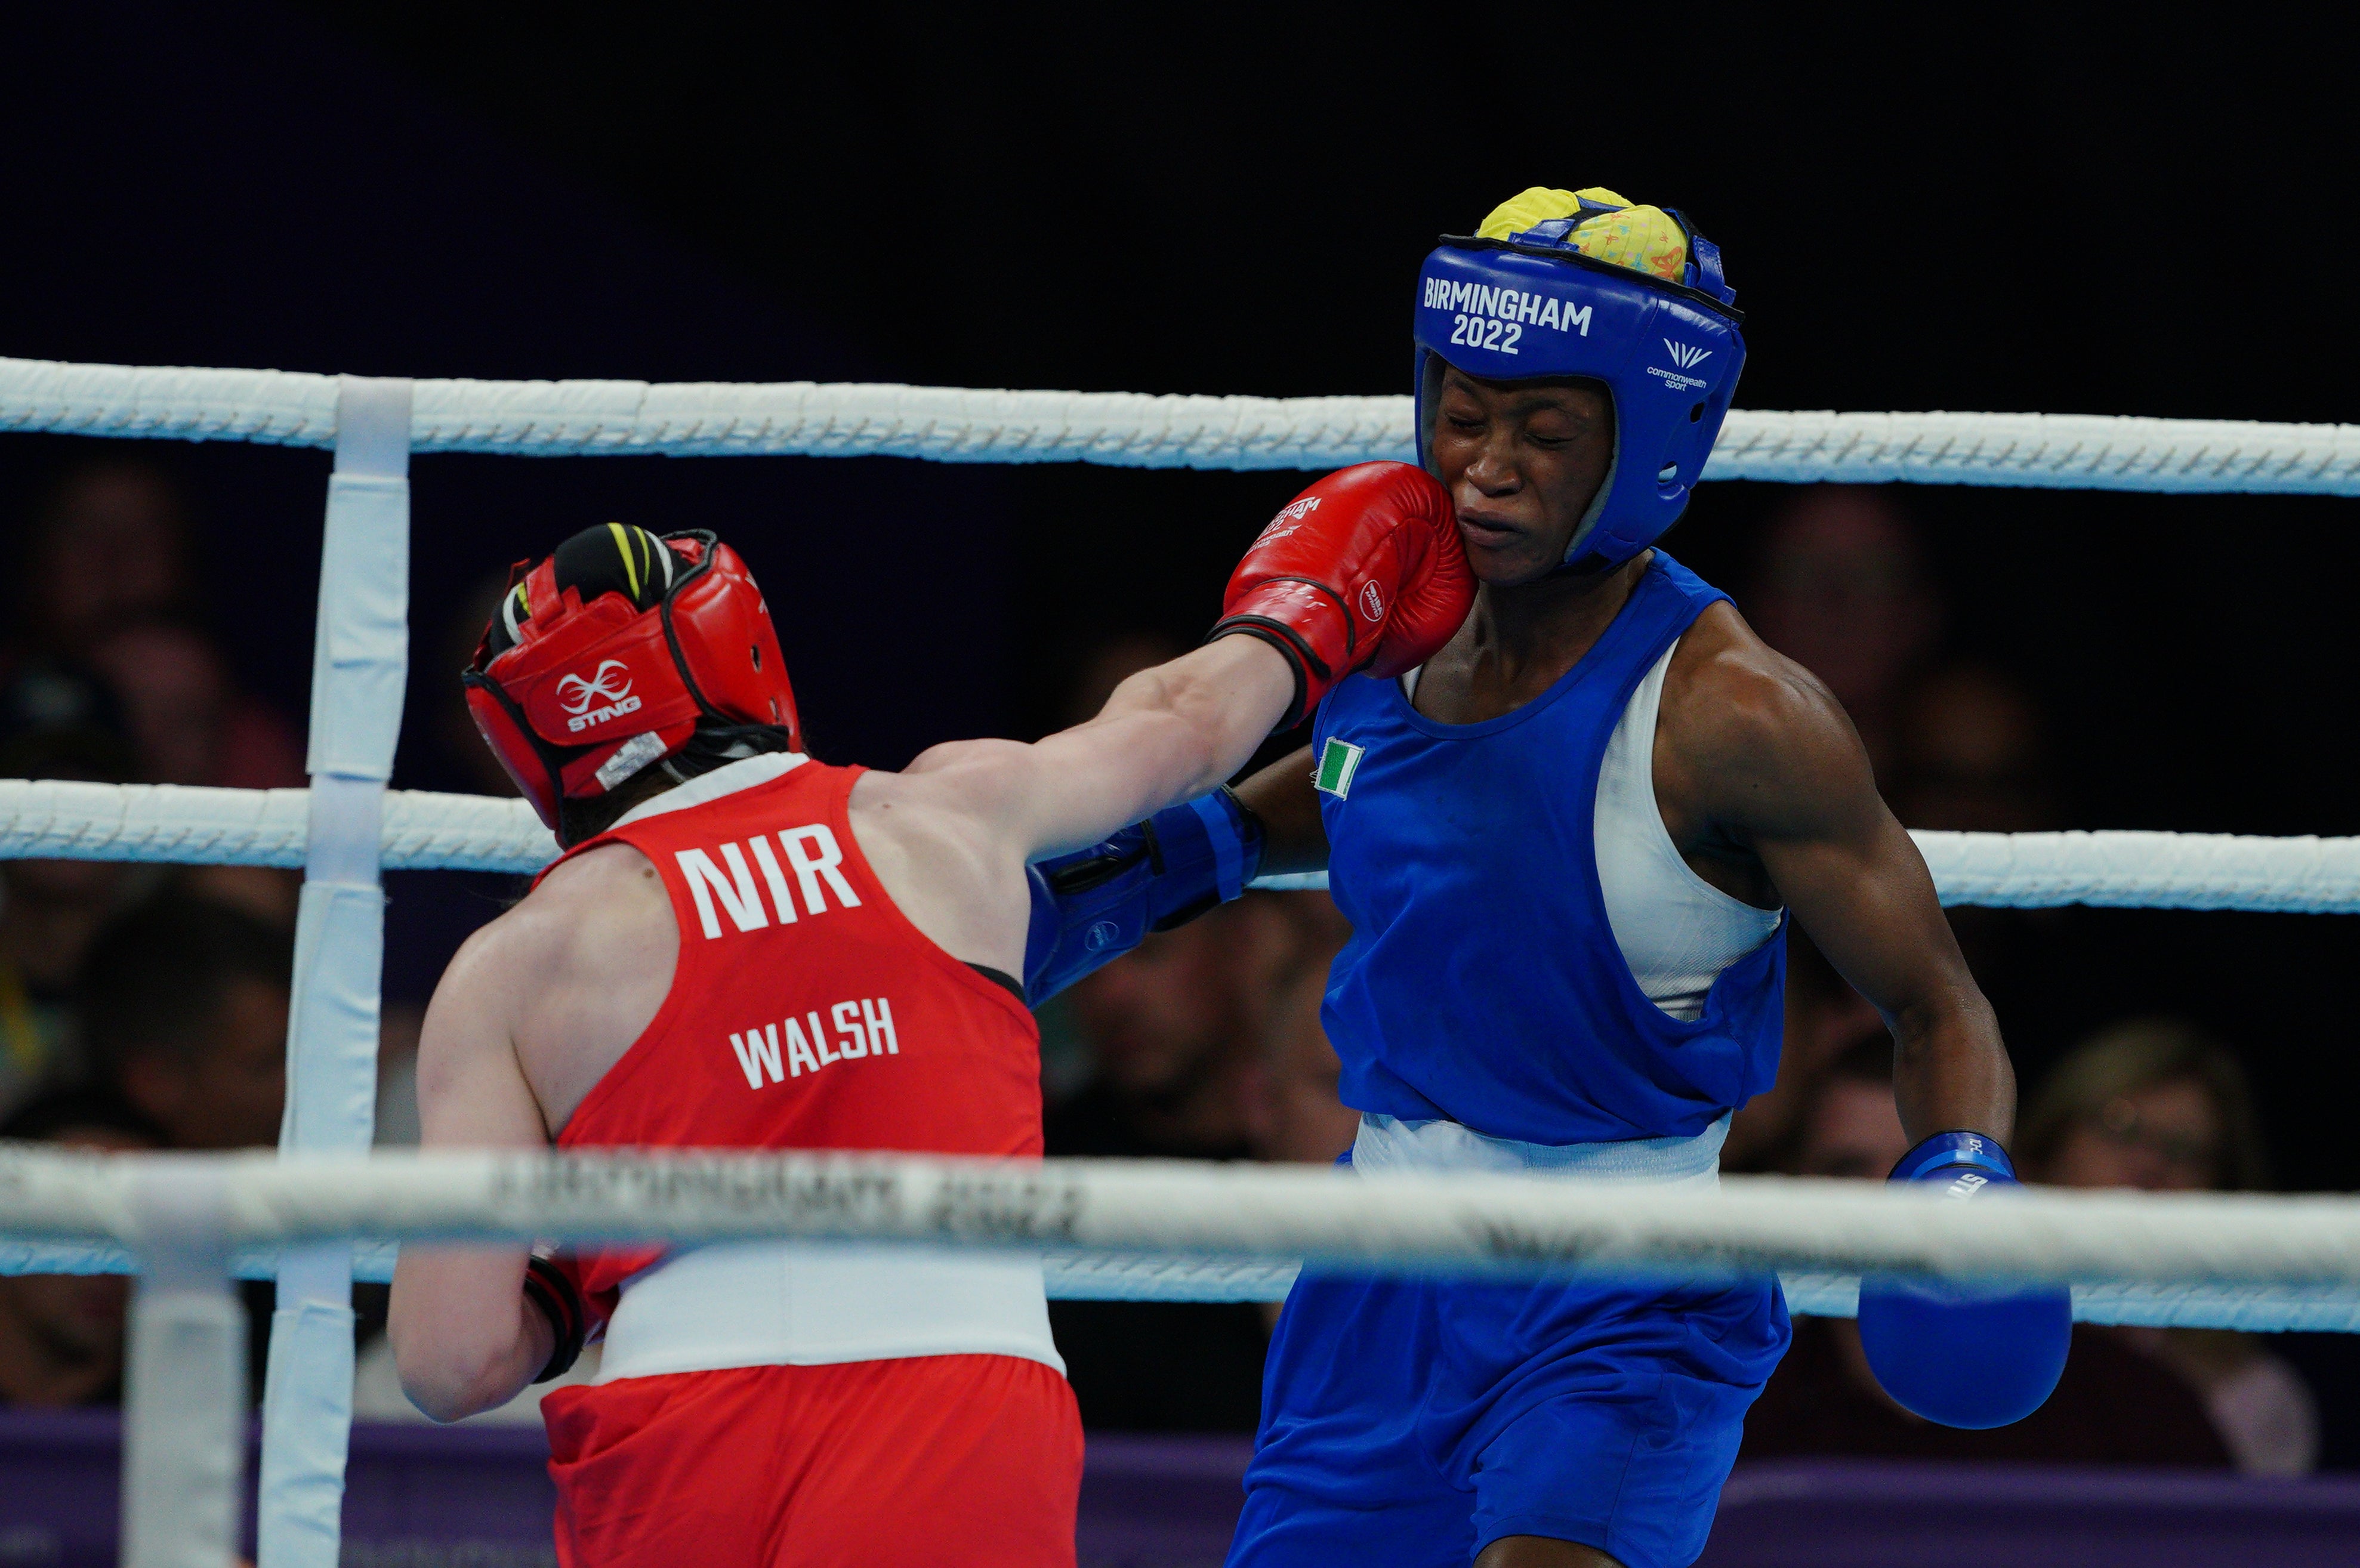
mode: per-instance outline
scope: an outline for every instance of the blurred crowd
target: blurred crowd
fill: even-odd
[[[279,870],[0,859],[0,1137],[103,1150],[269,1147],[280,1124],[298,877]],[[139,783],[273,788],[304,783],[300,731],[239,686],[207,616],[198,544],[182,498],[161,471],[135,458],[102,461],[61,474],[27,519],[6,638],[0,642],[0,777],[104,784]],[[0,1403],[58,1405],[111,1400],[120,1386],[126,1281],[108,1277],[0,1278]]]
[[[8,634],[0,643],[0,777],[73,781],[272,788],[304,784],[300,735],[288,721],[240,689],[206,617],[206,598],[196,570],[201,552],[180,495],[160,472],[135,458],[97,463],[62,474],[27,520]],[[105,1054],[115,1017],[92,1008],[122,976],[150,972],[135,944],[148,906],[190,909],[192,928],[220,910],[220,931],[290,934],[299,879],[290,872],[248,867],[163,867],[96,862],[0,860],[0,1118],[53,1091],[110,1085],[121,1064]],[[208,1146],[244,1141],[251,1128],[239,1125],[205,1138]],[[144,940],[169,941],[160,927]],[[104,981],[93,966],[114,964]]]
[[[0,1136],[96,1149],[235,1148],[274,1144],[280,1121],[296,880],[289,872],[0,860]],[[1330,1162],[1351,1144],[1358,1119],[1338,1098],[1338,1063],[1319,1022],[1328,965],[1349,932],[1324,893],[1251,893],[1110,964],[1041,1010],[1047,1145],[1051,1154]],[[137,462],[108,462],[63,475],[33,519],[17,612],[0,656],[0,778],[273,787],[303,783],[298,732],[239,687],[206,620],[187,511],[162,475]],[[2018,831],[2063,825],[2039,711],[2004,670],[1947,653],[1946,610],[1909,521],[1883,490],[1805,489],[1769,524],[1740,605],[1766,639],[1825,680],[1853,718],[1896,811],[1912,827]],[[1849,1320],[1797,1319],[1794,1346],[1748,1421],[1747,1457],[1839,1454],[2200,1465],[2287,1476],[2317,1467],[2327,1426],[2354,1421],[2351,1390],[2308,1377],[2294,1337],[2081,1326],[2059,1393],[2029,1421],[1994,1432],[1960,1432],[1918,1421],[1878,1390]],[[2267,1189],[2269,1165],[2249,1089],[2234,1052],[2186,1021],[2134,1018],[2049,1052],[2027,1080],[2016,1149],[2027,1179],[2067,1186],[2178,1191]],[[1728,1170],[1879,1181],[1907,1144],[1893,1107],[1891,1044],[1880,1017],[1799,937],[1790,957],[1785,1052],[1776,1086],[1738,1116],[1726,1149]],[[1250,1432],[1274,1310],[1257,1305],[1074,1302],[1051,1308],[1087,1426],[1110,1430]],[[122,1373],[125,1282],[105,1278],[0,1278],[0,1404],[71,1405],[115,1399]],[[496,909],[488,894],[440,877],[395,899],[382,1123],[395,1140],[414,1125],[405,1069],[423,991],[457,938]],[[2040,913],[1959,909],[1952,921],[2002,1019],[2039,985]],[[1109,641],[1078,669],[1065,718],[1086,718],[1126,674],[1180,651],[1148,635]],[[453,788],[506,791],[453,703],[429,717]],[[485,612],[470,600],[441,662],[455,669]]]

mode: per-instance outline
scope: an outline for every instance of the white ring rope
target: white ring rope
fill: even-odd
[[[2243,1330],[2250,1332],[2360,1332],[2360,1286],[2092,1283],[2072,1286],[2075,1320],[2099,1323]],[[1044,1250],[1044,1290],[1049,1299],[1221,1302],[1284,1301],[1300,1271],[1299,1262],[1177,1253]],[[0,1242],[0,1275],[138,1273],[138,1255],[117,1243]],[[1780,1276],[1790,1311],[1802,1315],[1848,1317],[1856,1314],[1858,1277],[1786,1270]],[[362,1243],[355,1251],[353,1278],[380,1283],[390,1280],[399,1249],[391,1243]],[[233,1274],[250,1280],[276,1279],[282,1255],[273,1247],[250,1247],[232,1258]]]
[[[0,1154],[0,1270],[115,1269],[171,1236],[144,1232],[139,1184],[205,1179],[219,1191],[224,1241],[251,1247],[357,1237],[699,1241],[792,1235],[1048,1251],[1056,1295],[1205,1300],[1276,1297],[1297,1259],[1402,1273],[1513,1278],[1585,1270],[1654,1278],[1715,1278],[1786,1269],[1801,1311],[1843,1312],[1853,1278],[1871,1270],[2075,1280],[2086,1320],[2289,1329],[2360,1326],[2360,1201],[2331,1197],[2020,1191],[1961,1203],[1921,1189],[1867,1182],[1732,1177],[1711,1192],[1480,1174],[1358,1175],[1328,1168],[1106,1160],[995,1161],[910,1156],[725,1153],[101,1156],[19,1145]],[[249,1272],[268,1267],[267,1251],[244,1259]],[[384,1272],[382,1247],[363,1254]]]
[[[37,857],[300,867],[306,861],[309,790],[300,789],[260,790],[159,785],[116,786],[67,781],[0,779],[0,859]],[[388,869],[457,869],[531,873],[547,865],[558,853],[553,839],[523,801],[508,798],[388,790],[384,803],[381,865]]]
[[[2121,831],[2002,834],[1915,831],[1943,903],[2047,908],[2070,905],[2327,913],[2360,913],[2360,839],[2256,836]],[[304,864],[308,791],[300,789],[248,790],[169,786],[116,786],[60,781],[0,780],[0,859],[37,857],[295,866]],[[385,797],[382,863],[387,869],[463,869],[530,874],[555,857],[555,843],[523,802],[508,799],[389,790]],[[1260,885],[1283,888],[1324,887],[1325,876],[1268,877]]]
[[[900,456],[956,462],[1078,462],[1135,467],[1323,470],[1369,459],[1409,457],[1410,398],[1396,396],[1284,398],[945,388],[881,384],[417,380],[410,450],[548,456],[594,454]],[[1705,470],[1705,479],[1932,483],[2170,492],[2360,494],[2360,427],[2047,414],[1783,412],[1734,410]],[[125,366],[0,358],[0,430],[135,438],[235,441],[327,448],[334,440],[338,378],[279,371]]]

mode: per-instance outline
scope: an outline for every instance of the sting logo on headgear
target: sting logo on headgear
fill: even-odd
[[[707,759],[801,747],[793,692],[759,590],[735,552],[703,529],[658,537],[643,529],[611,524],[577,534],[544,561],[517,564],[508,591],[463,677],[470,710],[485,739],[546,825],[560,831],[563,800],[605,795],[641,771],[695,746]]]
[[[1612,402],[1616,446],[1608,476],[1572,536],[1560,570],[1589,571],[1627,561],[1659,538],[1680,516],[1728,412],[1745,356],[1742,321],[1717,248],[1675,210],[1633,205],[1610,191],[1557,191],[1535,188],[1496,209],[1479,236],[1444,236],[1424,263],[1415,319],[1416,434],[1420,462],[1429,468],[1445,373],[1451,369],[1491,381],[1573,377],[1602,383]]]
[[[631,682],[628,667],[617,659],[603,660],[590,679],[570,674],[560,681],[557,689],[561,703],[569,715],[567,728],[576,733],[602,722],[637,711],[642,706],[641,701],[630,694]],[[604,698],[606,702],[594,711],[592,705]]]

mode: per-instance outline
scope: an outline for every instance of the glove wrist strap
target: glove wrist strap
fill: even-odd
[[[1205,638],[1207,645],[1229,636],[1251,636],[1275,648],[1286,660],[1295,684],[1291,704],[1271,731],[1274,735],[1303,723],[1334,681],[1328,666],[1298,630],[1275,618],[1251,614],[1239,614],[1225,616]]]
[[[536,1385],[561,1377],[573,1367],[585,1345],[589,1326],[587,1306],[575,1281],[552,1260],[536,1252],[529,1257],[522,1286],[524,1298],[551,1323],[554,1337],[551,1357],[532,1381]]]
[[[1266,833],[1259,816],[1226,785],[1186,804],[1204,823],[1214,858],[1214,881],[1221,902],[1236,899],[1258,873]]]
[[[1898,1161],[1887,1180],[1894,1181],[1918,1181],[1933,1171],[1971,1166],[2015,1183],[2018,1179],[2010,1158],[1997,1139],[1967,1129],[1940,1132],[1921,1140]]]

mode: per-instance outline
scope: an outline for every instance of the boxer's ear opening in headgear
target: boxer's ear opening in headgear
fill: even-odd
[[[656,764],[673,783],[741,757],[800,748],[794,697],[765,602],[741,560],[709,532],[692,530],[659,538],[644,529],[611,524],[578,533],[541,561],[519,563],[464,680],[471,713],[484,738],[542,820],[570,844],[596,830],[619,804],[609,800]]]

